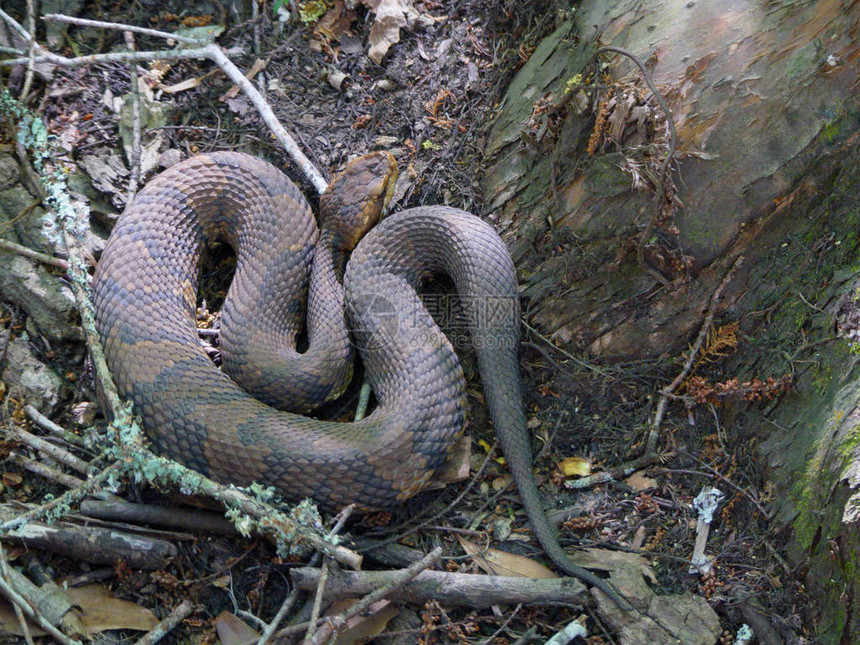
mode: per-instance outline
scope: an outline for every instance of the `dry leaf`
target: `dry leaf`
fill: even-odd
[[[209,583],[216,587],[227,590],[230,589],[231,583],[231,577],[229,574],[218,577]]]
[[[198,86],[207,78],[219,72],[221,68],[216,68],[199,77],[189,78],[169,86],[165,86],[159,83],[157,87],[166,93],[171,94],[192,89]]]
[[[23,481],[23,477],[20,472],[14,471],[10,471],[2,474],[2,480],[3,484],[7,487],[16,487],[20,485]]]
[[[509,553],[492,548],[484,550],[476,544],[459,536],[456,537],[468,555],[472,556],[475,563],[483,570],[493,575],[535,578],[557,578],[558,576],[545,566],[536,561],[526,557]]]
[[[335,641],[335,645],[356,645],[369,642],[383,631],[387,625],[399,612],[399,608],[388,600],[381,600],[373,604],[363,613],[348,620],[345,627],[340,630]],[[358,599],[348,599],[335,602],[326,614],[328,616],[335,616],[355,603]]]
[[[640,575],[656,584],[657,579],[649,559],[642,555],[592,547],[579,550],[571,554],[571,558],[576,564],[589,569],[610,572],[615,572],[627,569],[637,571]]]
[[[370,48],[367,55],[375,62],[380,63],[390,47],[400,41],[400,29],[411,23],[417,23],[423,27],[445,18],[435,18],[418,12],[412,4],[412,0],[362,0],[364,4],[376,14],[375,20],[370,33]]]
[[[642,474],[637,472],[628,477],[625,481],[625,483],[635,490],[639,491],[657,487],[658,485],[657,481]]]
[[[189,90],[198,87],[202,81],[203,77],[193,77],[168,86],[161,86],[160,89],[166,93],[171,94]]]
[[[429,488],[435,488],[437,484],[439,488],[451,483],[467,480],[469,478],[471,455],[471,436],[467,434],[461,437],[453,447],[451,456],[441,472],[438,474]]]
[[[124,629],[143,631],[150,631],[159,621],[151,611],[132,602],[117,598],[106,588],[100,585],[89,585],[82,587],[72,588],[67,591],[72,602],[81,609],[81,623],[90,634],[109,630]],[[0,633],[7,633],[21,635],[20,627],[13,609],[4,599],[0,599]],[[27,624],[33,637],[47,634],[41,628]]]
[[[241,643],[258,639],[261,635],[244,622],[227,611],[223,611],[215,620],[215,626],[221,645],[237,645]]]
[[[349,29],[351,24],[356,18],[356,12],[352,9],[347,9],[343,0],[336,0],[334,5],[316,25],[313,31],[315,36],[331,41],[335,41],[339,42],[343,36],[350,34]]]
[[[570,457],[562,460],[558,465],[559,468],[566,478],[575,476],[584,477],[591,474],[591,465],[588,460],[578,457]]]

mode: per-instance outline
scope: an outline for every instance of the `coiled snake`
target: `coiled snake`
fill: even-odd
[[[492,420],[534,531],[549,556],[562,569],[615,595],[605,582],[574,564],[561,549],[544,515],[533,478],[531,448],[524,417],[518,361],[519,315],[516,272],[503,242],[489,225],[467,212],[447,207],[410,208],[382,220],[361,239],[347,263],[342,286],[337,279],[342,251],[350,251],[391,192],[397,165],[388,153],[373,153],[350,163],[321,199],[322,233],[299,189],[274,166],[246,154],[223,152],[190,158],[157,176],[135,198],[117,223],[97,268],[93,286],[97,326],[119,391],[132,400],[157,451],[218,480],[244,486],[254,481],[275,487],[291,500],[310,496],[327,511],[354,502],[364,509],[389,507],[423,489],[442,465],[464,424],[465,382],[455,353],[414,290],[425,275],[442,270],[453,279],[466,315]],[[224,238],[237,252],[237,269],[222,311],[221,343],[226,374],[215,367],[199,345],[195,321],[198,261],[205,240]],[[323,421],[272,408],[285,402],[303,412],[340,394],[351,376],[350,329],[354,335],[378,404],[372,415],[354,424]],[[294,342],[301,328],[308,282],[308,351],[297,353]]]

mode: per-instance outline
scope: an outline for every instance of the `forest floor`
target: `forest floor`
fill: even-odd
[[[745,622],[759,629],[760,642],[808,643],[815,605],[804,595],[800,572],[785,562],[781,538],[769,515],[765,472],[752,441],[724,430],[726,411],[710,403],[688,410],[672,402],[658,463],[623,480],[576,490],[566,486],[580,476],[611,468],[636,455],[655,410],[657,394],[680,370],[681,358],[625,365],[591,365],[528,333],[522,355],[529,425],[539,440],[535,466],[541,489],[554,503],[562,541],[569,551],[587,547],[623,592],[630,569],[639,566],[655,594],[704,597],[719,618],[721,643],[733,643]],[[375,15],[362,3],[351,11],[338,1],[302,4],[305,19],[315,6],[323,7],[320,21],[302,22],[294,6],[290,21],[278,22],[269,1],[257,19],[238,18],[225,3],[164,1],[156,3],[88,3],[80,16],[170,31],[222,27],[218,41],[244,71],[263,61],[252,82],[263,88],[277,117],[327,178],[354,155],[377,149],[391,150],[401,167],[394,208],[443,203],[486,216],[479,185],[484,141],[505,86],[559,17],[550,3],[503,0],[491,3],[422,0],[405,26],[372,32]],[[162,642],[215,643],[217,616],[227,610],[259,630],[251,616],[270,622],[290,588],[290,571],[298,563],[282,559],[267,541],[198,531],[169,536],[178,552],[167,566],[152,572],[120,566],[101,568],[72,557],[39,553],[39,560],[55,579],[99,580],[112,594],[153,611],[160,619],[189,598],[195,611]],[[289,173],[315,204],[314,190],[266,128],[251,102],[211,63],[189,60],[140,66],[144,87],[143,164],[152,166],[143,181],[171,160],[213,150],[243,150],[263,157]],[[463,539],[529,558],[501,560],[509,572],[533,572],[528,563],[544,559],[530,534],[504,463],[490,459],[463,497],[463,483],[424,493],[391,513],[362,516],[348,527],[350,534],[376,540],[394,538],[423,553],[442,544],[447,572],[478,573],[483,566],[464,552]],[[79,190],[92,200],[94,231],[103,239],[127,200],[129,163],[121,148],[131,129],[121,102],[130,90],[129,65],[118,62],[73,68],[53,67],[49,76],[37,74],[29,99],[68,154],[67,162],[90,178]],[[431,600],[376,622],[394,643],[487,643],[542,642],[579,617],[591,643],[643,643],[593,604],[496,605],[487,609],[460,608]],[[95,400],[80,351],[44,346],[40,354],[69,383],[69,404],[53,420],[75,428],[73,405]],[[122,50],[123,32],[74,26],[52,33],[54,51],[73,56]],[[688,572],[697,534],[696,496],[710,486],[725,493],[711,526],[706,552],[715,562],[705,576]],[[9,462],[3,466],[3,503],[35,503],[64,489]],[[473,476],[493,443],[472,358],[463,361],[469,383]],[[230,267],[229,253],[211,253],[203,282],[206,305],[216,311]],[[166,504],[165,493],[129,483],[126,498],[151,505]],[[399,37],[377,64],[368,55],[368,43]],[[356,394],[352,389],[345,400],[326,412],[335,419],[350,415]],[[17,335],[24,326],[14,305],[6,305],[5,323]],[[20,421],[21,400],[6,390],[5,414]],[[718,347],[700,372],[720,381]],[[137,50],[167,48],[163,40],[137,35]],[[8,87],[20,90],[25,70],[21,66],[5,77]],[[0,446],[0,455],[27,449],[9,436]],[[109,159],[114,172],[83,163],[85,157]],[[23,2],[12,2],[7,11],[23,23]],[[134,631],[113,631],[111,642],[134,637]],[[9,559],[22,558],[25,550],[10,546]],[[0,642],[17,642],[18,637],[5,635]],[[36,33],[46,42],[43,24]]]

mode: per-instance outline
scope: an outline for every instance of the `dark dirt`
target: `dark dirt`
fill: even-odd
[[[767,499],[752,499],[747,490],[767,490],[753,440],[739,428],[728,437],[720,427],[743,403],[731,397],[685,409],[681,403],[670,404],[660,464],[644,472],[654,484],[644,489],[624,483],[577,492],[566,491],[555,464],[567,457],[587,458],[595,470],[615,466],[639,453],[644,429],[653,417],[658,393],[680,371],[681,357],[622,365],[596,366],[575,362],[535,335],[527,334],[523,354],[527,412],[534,422],[543,488],[557,508],[571,508],[576,517],[561,528],[565,545],[628,549],[638,530],[647,536],[642,547],[652,554],[661,594],[690,590],[711,600],[726,634],[734,634],[745,621],[741,606],[753,606],[770,619],[787,642],[796,642],[812,618],[797,575],[780,557],[780,540],[760,511]],[[309,27],[294,22],[277,31],[268,2],[259,20],[261,57],[271,57],[262,78],[277,116],[327,177],[351,156],[382,147],[393,151],[402,167],[396,207],[445,203],[486,215],[478,186],[485,133],[505,86],[537,41],[556,25],[554,3],[501,0],[492,3],[423,0],[416,8],[442,19],[423,29],[405,29],[380,66],[369,60],[365,48],[372,17],[361,7],[345,42],[320,42]],[[213,620],[222,611],[244,610],[269,621],[288,590],[290,563],[281,562],[268,542],[199,536],[197,540],[180,542],[180,556],[167,570],[150,575],[121,568],[103,573],[116,594],[152,608],[161,618],[188,596],[198,602],[198,610],[164,642],[214,642]],[[239,149],[263,156],[304,182],[245,99],[218,100],[231,85],[221,73],[213,73],[195,88],[173,94],[173,122],[163,129],[168,146],[187,155],[214,149]],[[129,90],[128,67],[117,64],[72,70],[58,69],[48,84],[38,84],[33,99],[57,134],[74,124],[78,133],[71,159],[86,151],[118,146],[117,116],[102,101],[106,90],[123,97]],[[546,639],[578,614],[569,608],[522,608],[492,641],[486,641],[512,613],[510,606],[498,612],[440,608],[431,604],[419,609],[404,643],[510,643],[532,626],[538,640]],[[444,565],[451,571],[475,572],[446,527],[483,530],[494,520],[523,519],[515,493],[509,490],[490,500],[505,468],[494,463],[461,502],[405,542],[425,551],[440,542],[452,557]],[[83,16],[174,31],[182,19],[213,16],[216,23],[224,11],[219,3],[88,3]],[[705,485],[721,487],[728,495],[711,532],[708,551],[719,558],[713,575],[704,580],[686,573],[695,537],[695,513],[689,503]],[[355,523],[353,532],[374,537],[396,535],[422,517],[444,510],[463,488],[457,485],[422,495],[388,517],[374,514]],[[61,50],[68,55],[106,52],[123,41],[118,33],[72,27]],[[466,359],[471,396],[470,430],[475,438],[492,442],[472,364]],[[226,14],[221,45],[253,51],[253,25]],[[4,498],[35,501],[52,489],[41,480],[25,473],[23,483],[6,488]],[[165,87],[210,72],[210,63],[175,63],[162,81]],[[83,563],[46,555],[44,561],[57,577],[75,577],[91,569]],[[593,611],[587,618],[593,644],[614,642]],[[492,546],[541,557],[533,542],[509,540]],[[697,373],[716,382],[732,377],[718,362],[703,365]],[[348,82],[338,91],[324,79],[333,69],[347,74]],[[164,502],[159,492],[132,490],[143,501]],[[158,49],[164,43],[140,36],[137,49]],[[252,66],[254,55],[232,56],[242,70]],[[483,449],[474,447],[473,466],[483,462]],[[215,255],[214,272],[223,271],[223,257]],[[7,9],[20,20],[20,1]],[[75,398],[92,400],[92,394],[80,389]],[[83,365],[72,368],[86,381]],[[211,585],[213,575],[227,582]]]

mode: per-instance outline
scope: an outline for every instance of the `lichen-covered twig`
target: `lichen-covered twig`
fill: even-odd
[[[19,528],[31,520],[65,514],[72,505],[77,503],[86,496],[100,489],[107,480],[120,474],[122,465],[122,461],[115,461],[96,475],[91,477],[78,487],[68,490],[62,495],[52,500],[0,524],[0,535]]]

